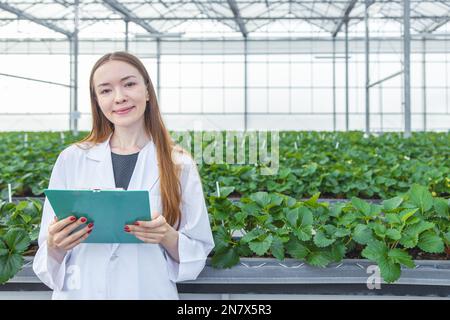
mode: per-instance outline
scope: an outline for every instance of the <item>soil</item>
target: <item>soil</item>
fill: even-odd
[[[28,249],[24,254],[24,256],[35,256],[36,253],[38,249],[38,245],[31,245]]]
[[[415,249],[410,249],[409,252],[415,261],[416,260],[448,260],[450,259],[450,255],[449,248],[447,248],[446,252],[442,253],[428,253],[420,251],[420,249],[414,248]]]

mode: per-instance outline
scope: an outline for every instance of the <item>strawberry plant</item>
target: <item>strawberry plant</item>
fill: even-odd
[[[38,237],[42,210],[42,205],[40,201],[34,200],[29,201],[23,201],[17,204],[11,203],[0,203],[0,284],[5,282],[14,276],[22,267],[24,261],[23,256],[30,246],[32,241],[36,241]]]
[[[423,186],[413,185],[408,192],[386,200],[379,204],[370,203],[355,197],[349,202],[336,204],[331,206],[327,203],[318,203],[319,193],[305,201],[299,201],[291,197],[276,193],[257,192],[234,203],[223,197],[210,197],[210,212],[217,245],[212,260],[213,266],[221,268],[230,267],[238,263],[240,256],[272,256],[280,260],[290,257],[304,261],[313,266],[324,267],[333,262],[339,262],[351,251],[358,251],[361,256],[378,264],[383,278],[388,283],[396,281],[401,276],[401,267],[414,268],[415,264],[409,250],[417,248],[426,253],[443,253],[445,247],[449,245],[450,218],[448,200],[435,197]],[[243,230],[243,236],[239,239],[232,237],[235,230]]]
[[[261,166],[249,162],[249,144],[233,145],[234,154],[244,151],[246,164],[235,164],[226,162],[227,156],[224,151],[223,163],[199,163],[199,169],[206,194],[213,194],[216,190],[216,182],[225,187],[234,187],[234,196],[247,196],[258,191],[275,192],[298,198],[310,197],[319,192],[325,197],[336,198],[349,198],[353,197],[385,199],[407,191],[414,183],[429,187],[430,191],[441,197],[448,197],[450,188],[450,157],[450,135],[446,133],[414,133],[408,140],[395,133],[389,133],[365,138],[362,132],[280,132],[279,155],[279,170],[273,175],[260,175]],[[0,133],[0,161],[3,165],[0,174],[0,197],[7,200],[7,186],[10,182],[14,196],[40,196],[48,181],[52,167],[58,154],[67,146],[83,137],[87,133],[81,133],[77,138],[65,131],[64,138],[59,133],[49,132],[17,133]],[[221,142],[211,141],[211,134],[207,132],[199,133],[192,132],[182,135],[173,131],[173,136],[179,136],[176,141],[184,142],[184,138],[188,139],[187,145],[192,147],[196,136],[205,136],[202,146],[205,150]],[[223,146],[227,145],[226,133],[222,133]],[[28,137],[25,144],[25,133]]]

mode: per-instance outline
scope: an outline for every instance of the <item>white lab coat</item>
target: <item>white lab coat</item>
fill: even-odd
[[[177,162],[183,164],[180,179],[182,191],[182,199],[181,208],[182,216],[179,232],[179,252],[180,264],[173,260],[161,245],[144,243],[140,244],[98,244],[82,243],[69,251],[61,262],[50,255],[47,246],[48,227],[55,214],[47,199],[44,204],[39,239],[39,247],[34,260],[33,269],[40,280],[53,290],[53,299],[179,299],[175,282],[195,279],[204,267],[207,256],[214,246],[208,215],[200,179],[195,162],[187,155],[179,155]],[[88,150],[84,150],[75,145],[68,147],[58,156],[50,178],[49,189],[115,188],[109,137],[104,143],[100,143]],[[156,150],[154,143],[150,141],[139,153],[136,165],[127,190],[150,190],[151,211],[162,212]]]

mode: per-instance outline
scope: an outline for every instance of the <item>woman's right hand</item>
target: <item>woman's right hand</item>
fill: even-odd
[[[87,219],[83,217],[77,220],[75,216],[71,216],[59,221],[56,216],[54,220],[50,225],[48,230],[48,234],[47,243],[48,247],[54,249],[62,253],[67,251],[73,248],[86,239],[87,239],[93,227],[93,223],[88,223],[90,224],[73,234],[70,233],[79,226],[85,224],[87,221]]]

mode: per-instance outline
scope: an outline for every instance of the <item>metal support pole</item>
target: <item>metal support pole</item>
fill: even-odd
[[[409,138],[411,135],[411,110],[410,81],[410,25],[410,0],[404,0],[404,35],[403,39],[404,49],[404,104],[405,102],[404,109],[405,120],[404,129],[404,137]]]
[[[70,88],[69,86],[70,93],[70,97],[69,118],[69,130],[72,131],[74,130],[74,117],[73,113],[75,108],[74,105],[74,53],[73,55],[74,49],[74,44],[73,35],[70,37],[68,37],[69,45],[69,63],[70,67],[69,80]]]
[[[125,20],[125,51],[128,52],[129,50],[129,21],[127,20]]]
[[[347,132],[349,129],[349,58],[348,37],[348,20],[346,20],[345,23],[345,93],[346,97],[345,120],[345,126]]]
[[[379,93],[380,111],[380,128],[382,133],[384,130],[384,119],[383,114],[384,116],[383,109],[383,86],[381,83],[379,86]]]
[[[369,88],[370,80],[370,70],[369,65],[370,67],[369,55],[370,51],[369,44],[369,33],[368,10],[370,5],[369,0],[365,0],[365,10],[364,14],[365,26],[365,70],[366,75],[365,96],[365,134],[368,135],[370,134],[370,86]]]
[[[157,61],[157,91],[158,101],[161,97],[161,74],[160,70],[161,66],[161,39],[159,38],[156,39],[157,49],[157,57],[156,55]]]
[[[333,131],[336,131],[336,40],[334,36],[333,38],[333,83]]]
[[[244,131],[247,131],[248,125],[248,113],[247,115],[248,109],[248,40],[246,35],[244,38]]]
[[[69,127],[74,135],[78,135],[78,119],[79,115],[78,110],[78,31],[79,15],[78,17],[79,9],[79,0],[76,0],[74,9],[75,11],[75,27],[74,32],[70,38],[69,36],[70,48],[70,104]]]
[[[426,83],[426,39],[424,36],[422,39],[422,94],[423,114],[423,131],[425,132],[427,129],[427,104]]]

